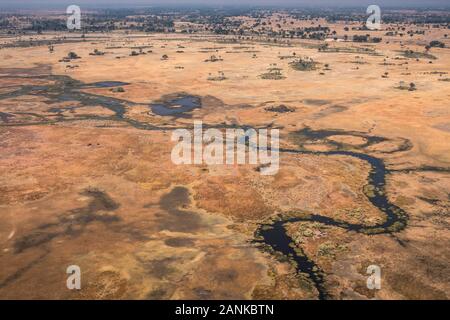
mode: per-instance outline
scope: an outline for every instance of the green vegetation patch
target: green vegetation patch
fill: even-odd
[[[373,48],[367,47],[331,47],[327,45],[324,45],[318,49],[319,52],[328,53],[349,53],[362,54],[374,56],[381,56],[382,54],[377,51]]]
[[[319,63],[308,57],[303,57],[305,58],[300,58],[296,60],[289,63],[289,64],[294,70],[301,71],[311,71],[316,70]]]
[[[333,258],[339,253],[347,250],[347,247],[344,245],[336,244],[329,241],[327,241],[319,245],[317,255],[320,256],[326,257]]]
[[[425,59],[436,60],[437,58],[437,57],[431,54],[424,52],[418,52],[411,50],[406,50],[400,52],[401,55],[407,58],[419,59],[421,58]]]
[[[261,80],[262,79],[271,80],[281,80],[287,78],[282,74],[281,69],[277,68],[269,68],[267,72],[260,75]]]

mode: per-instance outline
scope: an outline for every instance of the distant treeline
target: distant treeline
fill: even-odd
[[[116,30],[134,30],[148,32],[175,32],[175,21],[188,24],[179,31],[191,33],[202,30],[220,34],[247,35],[266,35],[286,38],[323,39],[330,35],[334,37],[337,34],[330,34],[330,29],[317,23],[318,19],[322,18],[329,22],[343,21],[348,22],[361,22],[360,27],[351,26],[351,30],[366,30],[364,23],[368,17],[365,11],[359,8],[355,9],[305,9],[293,8],[284,11],[279,8],[262,7],[256,8],[245,7],[237,8],[219,8],[203,7],[191,8],[178,6],[171,8],[131,9],[108,9],[91,12],[82,15],[83,32],[106,32]],[[0,27],[2,31],[9,30],[23,30],[37,32],[66,30],[65,13],[46,17],[29,15],[7,13],[9,14],[0,14]],[[419,25],[428,24],[435,28],[450,28],[450,11],[435,11],[416,10],[407,14],[397,11],[383,10],[382,15],[382,23],[407,23]],[[309,20],[315,22],[314,26],[302,28],[286,28],[286,19],[272,23],[266,19],[276,12],[282,12],[297,20]],[[250,27],[241,19],[233,19],[242,16],[252,17],[254,22]],[[353,40],[360,42],[367,42],[364,37],[357,37]],[[190,27],[191,24],[198,27]]]

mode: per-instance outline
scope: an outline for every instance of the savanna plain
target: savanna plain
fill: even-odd
[[[448,299],[450,290],[450,69],[449,12],[391,12],[392,19],[382,23],[381,30],[364,29],[365,18],[351,19],[353,12],[331,19],[328,12],[305,15],[284,10],[256,10],[236,13],[132,13],[115,17],[106,29],[73,31],[32,28],[43,21],[65,21],[65,15],[48,12],[24,16],[4,15],[0,43],[0,299]],[[280,129],[279,170],[275,175],[261,175],[259,165],[175,165],[171,159],[173,130],[192,129],[195,120],[222,131],[232,128]],[[82,271],[82,290],[67,290],[67,266],[78,265]],[[367,287],[367,268],[372,265],[381,267],[381,289],[372,290]],[[89,12],[90,27],[101,13]],[[431,16],[440,22],[425,21]]]

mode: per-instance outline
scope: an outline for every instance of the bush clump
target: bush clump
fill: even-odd
[[[401,55],[407,58],[411,58],[418,59],[422,58],[427,59],[434,60],[438,59],[433,55],[428,53],[420,52],[416,52],[412,50],[406,50],[401,52]]]
[[[260,76],[262,79],[271,80],[281,80],[287,78],[281,73],[281,69],[276,68],[272,68],[267,70],[269,71],[260,75]]]
[[[301,71],[311,71],[316,70],[318,63],[313,60],[314,59],[307,57],[303,57],[305,58],[300,58],[296,60],[291,62],[290,65],[294,70]]]
[[[125,89],[122,87],[119,87],[111,89],[112,92],[117,93],[121,93],[125,92]]]
[[[271,112],[282,113],[286,113],[293,112],[296,110],[285,105],[281,104],[282,105],[274,106],[273,106],[265,108],[265,111]]]
[[[400,81],[399,85],[396,88],[400,90],[404,90],[413,91],[417,90],[415,83],[411,82],[408,86],[404,81]]]

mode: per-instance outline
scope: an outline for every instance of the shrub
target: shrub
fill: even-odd
[[[435,47],[444,48],[445,46],[446,45],[442,42],[437,40],[434,40],[430,42],[429,45],[431,47]]]
[[[356,42],[367,42],[369,37],[366,35],[354,35],[353,37],[353,41]]]
[[[117,93],[121,93],[125,92],[125,89],[122,87],[119,87],[111,89],[111,91]]]
[[[273,80],[280,80],[285,79],[285,75],[284,77],[280,70],[281,69],[274,68],[273,69],[269,69],[268,72],[264,73],[260,76],[262,79]]]
[[[90,55],[101,56],[105,54],[105,52],[100,51],[97,49],[93,49],[95,50],[91,53],[90,54]]]
[[[404,81],[400,81],[399,85],[396,88],[400,90],[404,90],[413,91],[417,90],[415,83],[411,82],[408,86]]]
[[[74,52],[69,52],[67,58],[71,60],[74,59],[79,59],[80,57]]]
[[[274,106],[273,106],[265,108],[265,111],[271,112],[282,113],[286,113],[293,112],[296,110],[285,105],[281,104],[282,105]]]

